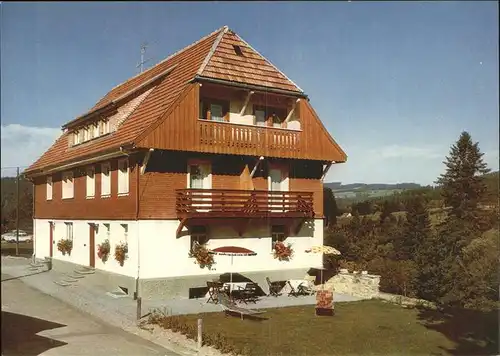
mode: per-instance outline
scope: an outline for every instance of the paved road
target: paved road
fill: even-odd
[[[19,355],[27,356],[42,355],[50,356],[63,355],[90,355],[94,356],[105,355],[177,356],[155,344],[117,328],[105,324],[67,305],[56,299],[26,285],[19,279],[12,278],[8,275],[2,274],[1,291],[2,314],[1,318],[2,356]]]

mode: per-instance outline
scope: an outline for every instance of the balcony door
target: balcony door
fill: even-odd
[[[284,205],[286,202],[286,195],[284,192],[288,191],[288,171],[282,167],[271,167],[269,170],[268,185],[269,183],[268,190],[270,191],[269,196],[269,207],[272,212],[286,212]]]
[[[211,167],[209,163],[194,162],[188,165],[188,188],[193,190],[190,194],[191,198],[193,202],[192,206],[196,208],[196,211],[201,212],[206,212],[210,211],[204,207],[210,207],[211,193],[209,192],[201,192],[198,190],[207,190],[211,189]],[[205,203],[206,200],[209,203]]]

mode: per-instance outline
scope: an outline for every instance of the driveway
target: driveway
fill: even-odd
[[[159,355],[178,356],[178,355],[146,340],[117,328],[103,323],[90,316],[85,314],[58,300],[28,286],[21,281],[6,274],[2,274],[1,291],[2,314],[1,323],[2,356],[17,355],[53,355],[136,355],[155,356]]]

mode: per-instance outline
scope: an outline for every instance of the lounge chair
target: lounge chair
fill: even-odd
[[[219,303],[223,308],[226,313],[231,312],[239,314],[242,320],[246,314],[248,316],[263,314],[261,313],[265,313],[265,311],[258,310],[254,309],[249,309],[237,306],[235,303],[230,300],[228,296],[222,293],[218,293],[217,298]]]

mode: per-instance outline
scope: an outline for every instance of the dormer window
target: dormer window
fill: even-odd
[[[78,131],[74,131],[73,134],[73,144],[76,145],[80,143],[81,143],[80,136],[80,132]]]
[[[110,132],[109,128],[110,128],[108,120],[103,120],[99,122],[99,135],[101,136],[109,133]]]
[[[241,56],[243,56],[243,53],[241,47],[238,45],[233,45],[234,53],[235,51],[236,55]]]

